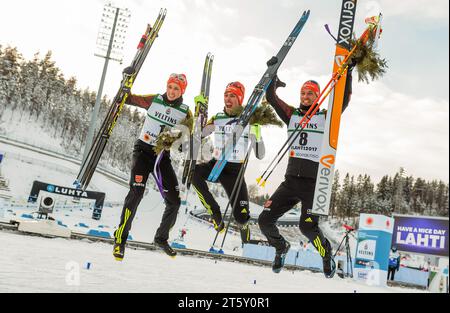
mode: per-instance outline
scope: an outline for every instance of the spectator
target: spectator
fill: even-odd
[[[394,245],[391,249],[389,257],[388,274],[388,280],[390,280],[394,281],[395,275],[396,272],[399,271],[400,265],[400,256],[397,250],[397,247],[395,246]]]

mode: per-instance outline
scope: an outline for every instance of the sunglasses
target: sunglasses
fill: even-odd
[[[245,93],[245,90],[243,90],[243,86],[239,83],[235,82],[233,82],[229,84],[228,83],[227,88],[232,87],[237,88],[243,93]]]
[[[176,79],[185,83],[186,83],[186,77],[182,74],[178,74],[174,73],[170,75],[170,78]]]

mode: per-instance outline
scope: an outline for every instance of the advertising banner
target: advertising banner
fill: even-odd
[[[95,200],[95,206],[92,217],[95,220],[100,220],[105,199],[105,193],[100,192],[86,191],[65,187],[38,181],[34,181],[28,200],[29,203],[34,203],[38,200],[39,194],[42,191],[57,195],[77,198],[82,199],[86,199]]]
[[[411,216],[397,215],[393,217],[395,218],[394,231],[392,245],[396,245],[399,251],[436,256],[445,257],[449,257],[449,244],[448,240],[449,220],[448,218],[442,218],[422,216]]]
[[[381,215],[365,214],[361,214],[359,224],[358,237],[354,269],[354,279],[358,281],[362,281],[370,285],[383,286],[387,286],[387,277],[389,254],[391,246],[392,236],[394,224],[394,219]]]

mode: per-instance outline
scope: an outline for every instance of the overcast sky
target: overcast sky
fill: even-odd
[[[335,48],[323,25],[328,23],[336,33],[341,4],[339,0],[128,0],[114,2],[118,5],[128,7],[132,13],[123,66],[113,61],[109,67],[105,92],[112,99],[121,80],[121,71],[132,59],[138,41],[147,23],[154,21],[161,7],[168,8],[167,19],[132,91],[138,94],[164,92],[168,74],[175,72],[186,72],[189,82],[184,102],[193,106],[193,98],[199,91],[204,58],[209,50],[216,55],[210,102],[210,115],[222,110],[224,87],[228,82],[238,80],[244,83],[247,88],[246,100],[264,72],[266,61],[276,53],[305,9],[311,9],[311,18],[278,73],[288,87],[279,91],[279,96],[292,105],[298,106],[300,85],[307,79],[316,79],[323,87],[331,76],[332,62]],[[448,182],[449,164],[449,92],[448,0],[359,0],[355,31],[359,34],[363,31],[365,18],[382,11],[384,15],[384,32],[380,45],[381,53],[389,62],[390,70],[381,81],[368,85],[355,81],[352,102],[343,117],[337,159],[337,167],[341,173],[370,174],[376,182],[385,174],[393,175],[401,166],[405,167],[407,174],[428,179],[441,179]],[[54,59],[67,77],[77,76],[79,87],[97,90],[104,61],[94,56],[95,45],[104,3],[103,0],[68,1],[64,0],[0,0],[0,45],[17,46],[28,60],[35,52],[52,50]],[[286,139],[286,130],[269,128],[262,131],[269,150],[265,161],[253,161],[247,177],[248,183],[252,184]],[[271,193],[283,179],[286,162],[276,172],[266,191]]]

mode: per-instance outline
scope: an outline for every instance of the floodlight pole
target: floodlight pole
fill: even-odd
[[[94,135],[95,127],[95,123],[98,117],[98,112],[99,114],[101,100],[103,92],[104,84],[106,78],[107,70],[110,58],[113,45],[116,28],[116,26],[120,11],[120,8],[116,8],[115,18],[112,30],[108,49],[104,65],[103,72],[99,88],[97,95],[96,101],[92,115],[86,142],[82,161],[83,164],[92,145]]]

